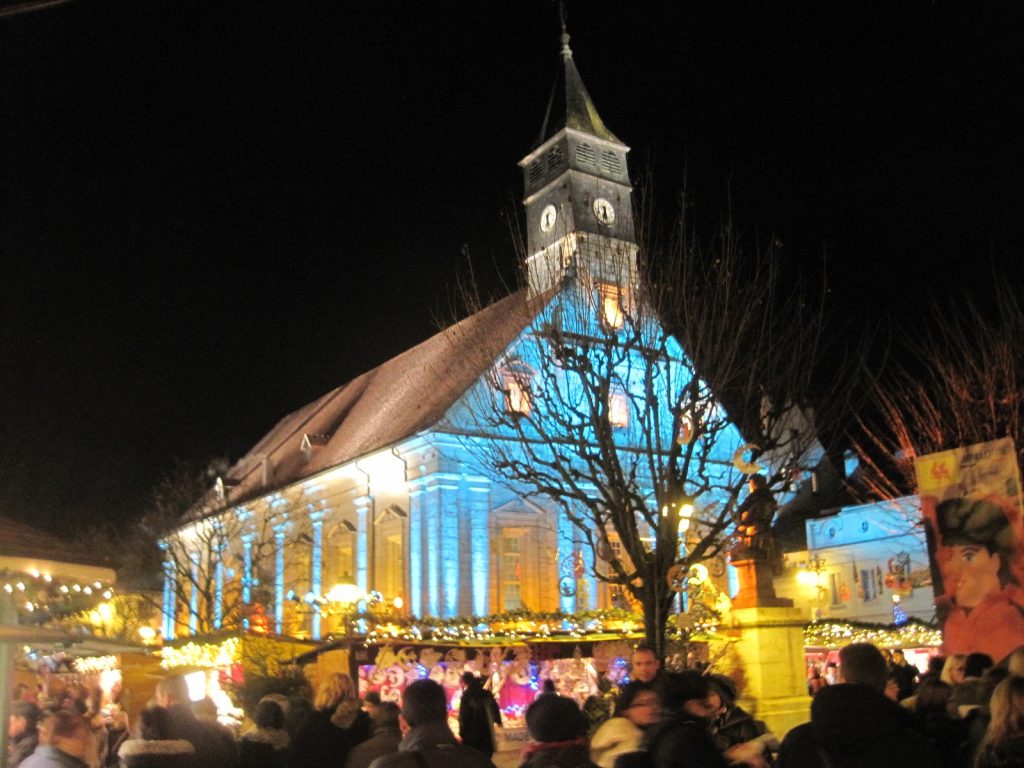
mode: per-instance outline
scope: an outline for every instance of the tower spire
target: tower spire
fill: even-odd
[[[564,59],[572,59],[572,52],[569,45],[570,37],[567,31],[567,13],[564,0],[560,0],[559,5],[559,10],[561,29],[561,42],[562,44],[561,53]]]

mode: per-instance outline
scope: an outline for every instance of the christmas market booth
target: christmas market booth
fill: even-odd
[[[910,619],[903,623],[887,625],[848,621],[820,620],[808,624],[804,633],[805,657],[809,679],[817,671],[827,678],[838,662],[838,650],[849,643],[864,642],[873,644],[880,648],[892,650],[899,649],[903,651],[908,663],[923,671],[927,669],[929,657],[941,654],[943,639],[940,627],[915,619]]]

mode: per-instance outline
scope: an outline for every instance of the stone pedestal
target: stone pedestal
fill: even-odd
[[[728,632],[736,642],[734,647],[743,662],[746,685],[739,703],[756,718],[765,721],[771,731],[781,739],[790,728],[809,720],[810,697],[807,692],[803,642],[803,631],[807,620],[801,610],[788,606],[768,606],[736,607],[735,600],[732,612],[733,624]]]

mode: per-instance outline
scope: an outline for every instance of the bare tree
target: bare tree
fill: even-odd
[[[590,273],[588,265],[630,263],[610,251],[597,259],[579,257],[586,244],[571,254],[562,289],[538,298],[539,318],[530,326],[524,342],[500,353],[485,384],[472,395],[465,437],[485,468],[518,493],[550,498],[573,525],[594,578],[625,589],[643,608],[647,641],[661,653],[676,591],[692,565],[727,553],[734,540],[735,513],[749,474],[763,472],[773,493],[785,496],[822,454],[811,423],[811,396],[823,354],[824,306],[807,302],[803,293],[783,276],[777,249],[746,255],[731,222],[725,221],[713,239],[702,243],[686,219],[684,208],[674,232],[643,249],[639,270],[626,267],[615,279]],[[836,384],[824,401],[843,402]],[[595,246],[615,249],[622,245],[612,242]]]
[[[862,418],[857,451],[864,470],[863,475],[867,493],[877,498],[895,498],[912,492],[915,486],[914,457],[1009,436],[1017,437],[1018,464],[1024,463],[1024,445],[1019,440],[1024,431],[1024,305],[1005,277],[993,281],[983,302],[971,297],[934,306],[931,314],[917,324],[905,326],[895,344],[905,353],[891,362],[871,384],[873,415]]]

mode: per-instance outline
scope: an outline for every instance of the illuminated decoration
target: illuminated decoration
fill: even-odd
[[[188,667],[208,669],[220,669],[228,667],[240,660],[241,639],[237,638],[230,638],[220,643],[209,643],[203,644],[191,642],[179,647],[172,647],[166,646],[161,649],[161,666],[165,669],[173,669],[183,667]]]
[[[752,460],[748,461],[746,455],[748,451],[752,453],[758,451],[759,447],[752,443],[744,443],[734,452],[732,460],[734,466],[741,472],[748,475],[755,474],[762,471],[763,467]]]
[[[916,648],[921,647],[939,647],[942,643],[942,632],[936,627],[912,619],[902,626],[882,625],[853,622],[814,622],[806,627],[804,633],[804,647],[827,648],[839,648],[854,642],[867,642],[882,647]]]
[[[105,656],[76,658],[72,663],[73,669],[80,674],[90,674],[118,668],[118,660],[116,656],[108,655]]]
[[[892,595],[893,605],[893,612],[894,624],[897,626],[904,626],[908,621],[908,616],[901,603],[901,597],[897,594]]]
[[[680,419],[680,424],[676,442],[680,445],[687,445],[691,443],[695,435],[695,431],[693,421],[689,416],[682,416]]]
[[[64,579],[33,569],[25,571],[0,570],[0,580],[4,593],[19,596],[15,603],[23,623],[41,624],[51,620],[67,618],[76,614],[96,609],[99,604],[112,598],[114,594],[113,585],[105,582],[82,582],[72,579]]]

